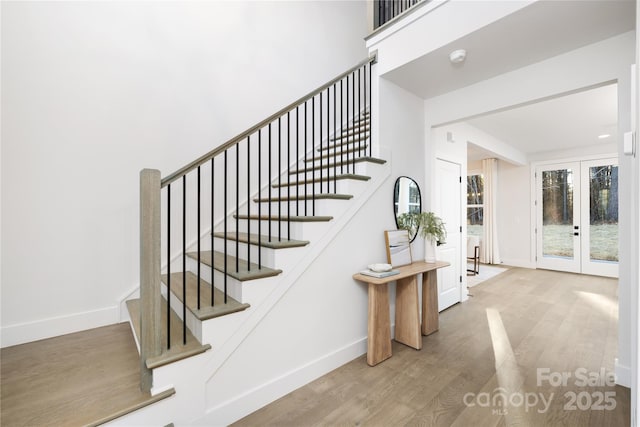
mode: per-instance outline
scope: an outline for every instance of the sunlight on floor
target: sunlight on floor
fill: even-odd
[[[486,312],[495,359],[496,375],[499,389],[495,390],[504,394],[504,398],[507,399],[517,393],[522,393],[522,386],[524,379],[521,373],[512,347],[501,317],[497,309],[487,308]],[[505,417],[506,425],[512,425],[512,420],[521,419],[522,407],[509,407],[509,411],[505,411]]]
[[[594,308],[598,310],[605,315],[612,319],[617,319],[618,315],[618,304],[612,300],[605,296],[600,294],[590,292],[580,291],[574,291],[578,296]]]

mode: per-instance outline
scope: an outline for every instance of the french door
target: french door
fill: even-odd
[[[537,251],[537,266],[541,268],[612,277],[618,276],[618,169],[617,158],[595,160],[539,166],[536,171],[537,201],[537,225],[536,229]]]

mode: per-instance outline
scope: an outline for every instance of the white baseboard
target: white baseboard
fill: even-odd
[[[112,324],[118,323],[118,305],[106,308],[63,316],[1,327],[0,346],[2,348],[25,343],[67,334]]]
[[[286,373],[272,380],[216,406],[208,410],[204,418],[194,424],[213,425],[228,425],[285,395],[322,376],[350,361],[366,353],[367,341],[365,337]]]
[[[618,358],[615,358],[615,370],[616,384],[626,387],[631,388],[631,370],[629,366],[619,364]]]

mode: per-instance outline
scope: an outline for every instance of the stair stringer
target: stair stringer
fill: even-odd
[[[227,346],[221,351],[211,355],[206,371],[211,373],[207,383],[207,407],[206,414],[198,423],[230,423],[308,382],[328,371],[309,375],[309,371],[304,368],[301,377],[307,377],[300,383],[283,377],[259,385],[240,394],[221,402],[212,396],[211,387],[216,381],[216,375],[225,368],[225,363],[232,358],[233,354],[250,335],[260,323],[276,306],[286,293],[309,268],[316,259],[329,245],[366,203],[388,179],[391,173],[390,161],[388,161],[378,175],[373,177],[367,189],[358,197],[357,202],[342,215],[325,235],[304,262],[291,272],[290,276],[281,283],[256,310],[235,336],[230,339]],[[331,363],[336,363],[329,370],[333,369],[360,355],[366,351],[366,338],[349,348],[345,348],[330,355]],[[390,159],[390,153],[386,152],[384,158]],[[275,382],[281,383],[273,388]],[[364,315],[362,319],[366,323]],[[308,302],[312,305],[313,301]]]
[[[381,157],[387,159],[386,163],[378,166],[370,172],[371,177],[365,189],[351,201],[349,208],[341,215],[330,222],[326,233],[311,244],[308,252],[293,270],[283,273],[280,281],[268,295],[258,304],[243,312],[226,317],[225,321],[231,322],[233,317],[242,322],[222,345],[218,343],[212,343],[212,350],[198,356],[154,369],[154,385],[152,395],[173,387],[177,393],[171,398],[113,421],[113,425],[149,425],[155,422],[194,423],[210,425],[227,425],[261,406],[260,402],[269,402],[304,384],[293,383],[288,391],[283,393],[281,388],[268,392],[268,397],[261,396],[257,401],[260,406],[248,405],[251,410],[247,413],[247,404],[242,411],[237,408],[244,395],[236,396],[222,402],[212,402],[207,389],[209,384],[241,345],[251,334],[263,318],[269,314],[285,294],[310,267],[314,261],[367,202],[389,178],[391,174],[391,150],[381,149]],[[335,361],[334,369],[366,351],[366,342],[359,343],[357,354],[350,354],[347,359],[338,357]],[[253,390],[248,390],[245,394],[251,394],[267,385],[262,385]]]

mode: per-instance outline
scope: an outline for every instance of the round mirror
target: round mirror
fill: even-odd
[[[410,214],[421,212],[421,196],[419,187],[415,180],[405,176],[401,176],[396,181],[394,191],[394,210],[397,228],[400,229],[408,229],[411,242],[415,239],[418,231],[418,227],[413,225]]]

